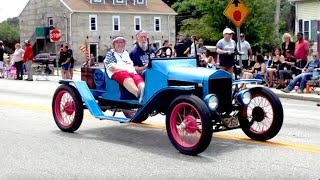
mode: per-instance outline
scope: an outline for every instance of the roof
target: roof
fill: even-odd
[[[105,13],[129,13],[150,14],[154,14],[177,15],[177,13],[161,0],[149,0],[147,1],[147,5],[134,5],[128,1],[127,5],[113,5],[110,1],[106,0],[106,4],[92,4],[90,3],[86,0],[59,0],[72,12],[84,12]]]

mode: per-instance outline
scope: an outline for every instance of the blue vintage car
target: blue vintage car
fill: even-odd
[[[241,128],[247,136],[254,140],[265,141],[275,137],[280,130],[283,122],[283,110],[280,100],[273,92],[266,88],[258,87],[240,91],[236,86],[241,83],[256,83],[260,80],[233,80],[232,75],[223,70],[217,70],[197,67],[197,62],[195,58],[152,58],[149,63],[149,68],[145,73],[145,93],[141,103],[114,80],[110,79],[106,74],[104,67],[82,67],[82,81],[70,80],[61,80],[60,84],[53,97],[52,110],[55,122],[62,131],[73,132],[79,128],[82,122],[84,109],[88,109],[91,115],[101,120],[112,120],[124,123],[130,122],[139,123],[143,122],[150,116],[157,114],[162,114],[166,116],[166,127],[169,138],[175,148],[183,154],[194,155],[201,153],[208,147],[211,141],[213,132],[223,131]],[[115,116],[117,111],[124,111],[127,118]],[[114,116],[108,116],[103,113],[107,110],[114,110]]]

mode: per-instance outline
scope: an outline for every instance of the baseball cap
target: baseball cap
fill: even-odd
[[[30,43],[30,41],[29,40],[25,40],[24,43]]]
[[[245,36],[245,34],[241,33],[240,36]]]
[[[233,31],[229,28],[225,28],[223,31],[223,35],[226,34],[230,34],[235,32]]]
[[[3,44],[3,41],[0,40],[0,44]]]

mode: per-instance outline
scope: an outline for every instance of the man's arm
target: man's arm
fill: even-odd
[[[141,67],[137,66],[134,66],[135,69],[138,74],[141,74],[144,70],[148,68],[148,63],[143,66]]]

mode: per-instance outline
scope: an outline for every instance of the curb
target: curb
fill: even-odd
[[[283,98],[291,99],[300,100],[309,101],[316,102],[320,102],[320,96],[318,97],[311,97],[299,96],[291,94],[286,94],[282,93],[274,92],[278,97]]]

